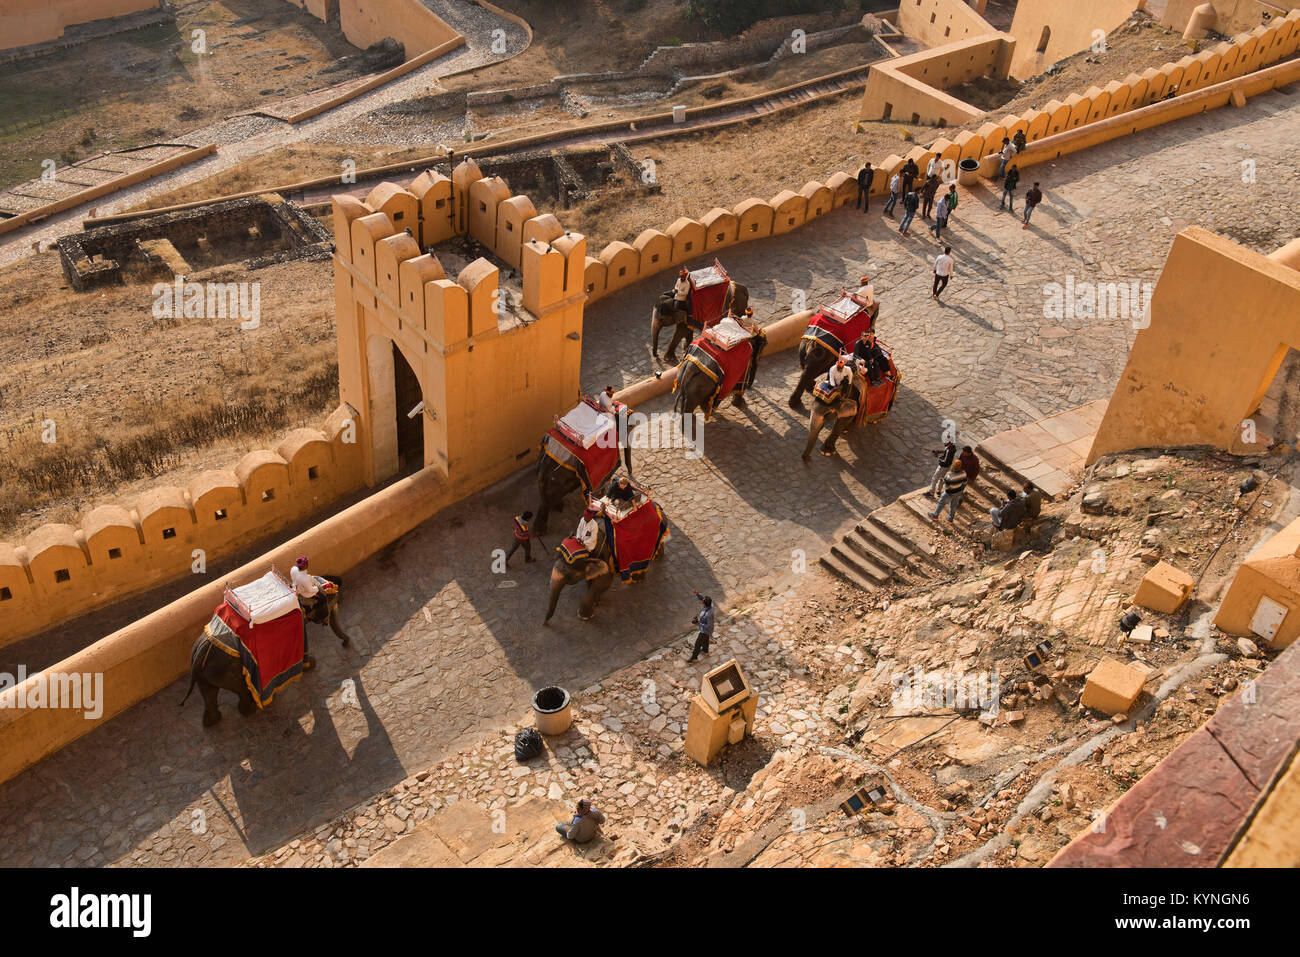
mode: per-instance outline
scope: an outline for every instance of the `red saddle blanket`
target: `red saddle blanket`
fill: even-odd
[[[617,466],[619,457],[619,448],[616,440],[608,445],[597,443],[588,448],[584,448],[564,435],[556,427],[548,430],[543,441],[543,453],[565,468],[576,473],[585,494],[604,483]]]
[[[557,553],[561,556],[568,565],[572,565],[579,561],[587,558],[591,554],[582,541],[571,536],[564,539],[556,548]]]
[[[610,545],[615,570],[624,582],[641,580],[650,564],[658,555],[667,532],[667,523],[659,506],[652,501],[648,500],[622,520],[614,522],[607,516],[603,517],[606,539]]]
[[[753,353],[753,340],[745,341],[725,350],[708,339],[702,337],[695,340],[686,354],[684,361],[692,363],[719,385],[714,394],[715,403],[730,395],[745,379]]]
[[[239,656],[246,683],[258,708],[270,704],[277,691],[301,675],[304,656],[304,616],[300,609],[256,625],[249,624],[227,601],[217,608],[206,632],[225,652]]]
[[[867,309],[863,308],[844,321],[840,321],[820,310],[811,318],[802,339],[811,340],[824,348],[832,350],[837,356],[851,348],[864,331],[869,330],[872,326],[872,319]]]

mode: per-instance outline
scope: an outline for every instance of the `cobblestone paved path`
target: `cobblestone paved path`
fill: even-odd
[[[521,473],[441,515],[350,573],[343,617],[358,646],[345,653],[327,632],[312,633],[319,668],[281,693],[269,710],[244,720],[225,695],[223,723],[205,733],[196,700],[177,710],[186,685],[181,681],[0,788],[0,865],[235,863],[274,846],[525,715],[532,690],[550,682],[580,689],[688,631],[695,587],[729,605],[797,581],[795,549],[805,549],[810,569],[829,540],[872,508],[923,482],[943,419],[952,418],[967,442],[1110,393],[1134,333],[1129,320],[1043,319],[1043,284],[1066,278],[1155,281],[1174,233],[1194,221],[1268,252],[1291,236],[1300,206],[1295,170],[1300,132],[1300,101],[1272,93],[1239,110],[1220,110],[1034,169],[1048,197],[1027,232],[982,189],[965,193],[951,232],[958,270],[941,306],[928,299],[934,242],[920,227],[906,240],[879,215],[842,210],[795,234],[723,252],[726,267],[750,286],[761,319],[787,314],[792,288],[808,289],[811,303],[870,272],[883,301],[880,333],[896,350],[906,382],[890,419],[847,440],[840,461],[799,462],[806,422],[784,406],[796,369],[792,352],[768,357],[747,411],[726,409],[706,429],[703,459],[668,450],[643,451],[634,463],[638,479],[654,489],[674,528],[666,554],[641,585],[613,587],[591,624],[576,619],[577,595],[566,593],[550,629],[541,627],[549,563],[517,564],[504,576],[490,573],[491,548],[508,543],[511,512],[535,502],[531,473]],[[646,346],[649,302],[665,280],[655,278],[594,305],[587,314],[583,385],[591,390],[635,380],[652,370]],[[1241,183],[1241,160],[1256,161],[1256,184]],[[567,532],[572,510],[553,527]],[[667,409],[663,398],[642,411]]]

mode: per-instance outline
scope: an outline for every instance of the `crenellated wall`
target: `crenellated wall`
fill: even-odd
[[[510,473],[535,455],[538,439],[572,403],[579,389],[586,240],[581,234],[566,232],[552,214],[538,215],[531,199],[513,194],[502,177],[484,177],[473,160],[465,160],[448,177],[426,171],[406,187],[381,183],[362,201],[350,196],[334,197],[336,315],[338,324],[340,389],[343,400],[358,410],[366,480],[373,484],[398,472],[404,455],[419,449],[424,466],[434,468],[453,486],[468,493]],[[468,235],[521,275],[522,301],[515,301],[499,286],[499,268],[484,257],[467,264],[454,278],[447,275],[433,248],[446,239]],[[402,431],[405,409],[397,406],[398,355],[418,380],[423,408],[418,444]]]
[[[980,157],[999,148],[1001,137],[1023,127],[1029,142],[1111,118],[1158,102],[1174,89],[1180,96],[1244,76],[1292,56],[1300,45],[1300,9],[1292,9],[1288,14],[1181,59],[1072,94],[1063,100],[1055,99],[1015,117],[1011,115],[983,124],[971,138],[965,130],[954,135],[953,141],[962,141],[961,157]],[[1003,33],[987,37],[969,39],[872,66],[864,91],[860,119],[866,121],[888,118],[907,123],[915,113],[924,122],[970,122],[982,112],[942,91],[964,61],[985,59],[990,65],[990,74],[1006,76],[1004,61],[1019,47]]]
[[[249,451],[232,469],[201,472],[186,487],[166,486],[145,492],[131,507],[107,505],[87,511],[78,525],[52,524],[35,529],[19,546],[0,542],[0,646],[38,632],[90,610],[195,572],[198,561],[208,567],[264,536],[294,524],[363,485],[362,459],[350,410],[343,405],[330,416],[322,430],[303,428],[290,432],[275,449]]]

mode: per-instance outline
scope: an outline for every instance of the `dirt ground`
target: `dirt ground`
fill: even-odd
[[[100,39],[67,50],[0,69],[0,185],[10,185],[41,175],[41,160],[52,157],[62,165],[96,152],[158,141],[183,141],[187,132],[257,104],[338,83],[356,74],[326,70],[340,58],[360,52],[337,31],[283,0],[179,0],[174,24],[163,24]],[[201,56],[192,50],[194,29],[205,31],[207,53]]]
[[[987,105],[972,98],[972,102],[1003,115],[1042,106],[1052,99],[1064,100],[1071,93],[1082,93],[1092,86],[1104,87],[1110,80],[1121,80],[1130,73],[1137,73],[1180,59],[1190,51],[1178,34],[1157,24],[1151,17],[1136,11],[1131,18],[1108,34],[1104,53],[1084,51],[1059,61],[1055,74],[1042,74],[1029,80],[1016,91],[1008,89],[1005,97],[994,96]],[[981,119],[962,128],[976,129],[987,120]],[[953,91],[955,96],[963,96],[961,91]]]
[[[352,159],[360,169],[405,161],[432,154],[443,138],[438,131],[467,122],[463,113],[444,110],[439,112],[402,114],[379,110],[364,121],[389,128],[386,137],[414,145],[322,143],[299,144],[270,153],[180,189],[153,197],[143,209],[191,201],[200,196],[220,196],[255,189],[275,187],[337,173],[343,159]],[[752,77],[726,78],[689,87],[672,97],[672,104],[699,106],[748,96],[867,63],[878,54],[874,46],[866,43],[850,43],[814,51],[805,56],[795,57]],[[494,141],[581,126],[583,119],[560,106],[556,99],[475,108],[467,121],[476,132],[490,132]],[[618,116],[634,117],[666,111],[668,105],[662,98],[616,106],[605,98],[612,90],[584,86],[583,93],[596,103],[590,114],[590,121],[601,121]],[[822,127],[835,128],[835,135],[853,136],[849,131],[858,94],[850,91],[832,99],[828,107],[811,108],[830,122],[813,124],[812,135],[822,135]],[[899,151],[907,144],[899,123],[882,124],[880,141]],[[937,128],[915,127],[915,136],[921,139],[937,134]],[[779,122],[802,126],[800,118],[788,113]],[[759,132],[760,123],[737,129]],[[711,142],[684,138],[680,142]]]
[[[565,4],[547,0],[503,0],[496,5],[525,19],[535,31],[532,46],[519,56],[446,82],[447,88],[491,89],[537,82],[561,75],[635,69],[656,47],[728,39],[727,35],[688,18],[684,0],[598,0],[590,4]],[[848,2],[844,13],[809,14],[765,20],[740,33],[740,38],[772,38],[775,44],[797,26],[809,33],[847,23],[859,17],[858,4]],[[741,65],[734,63],[718,66],[718,71]],[[868,3],[867,8],[883,6],[879,3]]]
[[[319,426],[338,401],[332,286],[328,262],[292,262],[225,278],[261,283],[261,327],[240,331],[237,320],[161,319],[153,317],[151,285],[133,284],[80,293],[69,288],[54,251],[22,260],[0,282],[0,538],[9,542],[46,521],[74,521],[87,507],[114,502],[130,505],[137,492],[211,467],[231,467],[243,453],[302,425]],[[42,442],[45,421],[54,422],[54,442]]]

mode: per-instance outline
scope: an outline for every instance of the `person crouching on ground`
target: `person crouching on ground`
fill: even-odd
[[[592,806],[588,799],[581,799],[577,805],[575,814],[570,823],[556,823],[555,828],[556,832],[565,840],[580,844],[589,843],[596,835],[600,825],[604,823],[605,819],[604,815]]]

